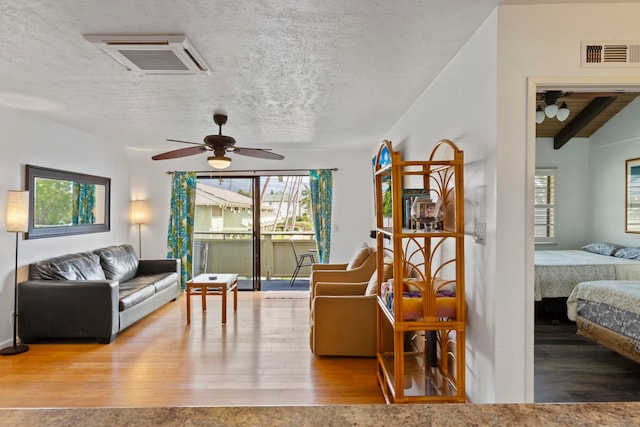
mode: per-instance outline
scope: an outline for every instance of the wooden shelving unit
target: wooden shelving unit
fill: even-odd
[[[375,159],[375,189],[378,286],[378,334],[377,353],[378,379],[387,403],[406,403],[465,402],[465,338],[466,316],[464,282],[464,236],[463,153],[448,139],[437,143],[428,159],[424,161],[403,161],[399,152],[394,151],[390,141],[382,141]],[[409,219],[409,204],[403,196],[403,189],[423,189],[433,200],[440,199],[443,216],[437,228],[428,230],[421,224]],[[392,259],[393,280],[383,282],[385,259]]]

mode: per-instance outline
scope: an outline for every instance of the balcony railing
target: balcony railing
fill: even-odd
[[[225,232],[195,232],[195,247],[193,263],[194,275],[205,272],[210,273],[236,273],[241,277],[252,277],[253,256],[251,232],[241,231],[229,231]],[[296,266],[296,261],[290,240],[295,239],[296,249],[299,255],[317,250],[313,232],[262,232],[260,241],[261,249],[261,277],[270,280],[274,278],[290,278]],[[309,267],[303,267],[297,277],[307,277],[310,273]]]

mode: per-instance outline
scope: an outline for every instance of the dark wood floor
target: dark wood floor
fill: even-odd
[[[640,401],[640,365],[616,353],[577,335],[575,324],[564,317],[547,313],[537,314],[535,333],[535,361],[534,366],[535,388],[534,398],[536,403],[565,402],[611,402]]]

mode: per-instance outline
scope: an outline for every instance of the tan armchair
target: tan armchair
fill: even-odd
[[[318,283],[360,283],[365,282],[365,287],[376,267],[376,252],[374,248],[364,245],[356,251],[348,263],[319,264],[313,264],[311,268],[311,273],[309,281],[310,285],[310,302],[315,296],[315,288]]]
[[[315,295],[311,302],[311,319],[310,346],[313,353],[320,356],[348,356],[371,357],[376,356],[376,310],[377,274],[375,270],[369,276],[369,280],[364,282],[340,283],[318,282],[315,286]],[[390,264],[384,271],[385,281],[391,276],[392,270]]]

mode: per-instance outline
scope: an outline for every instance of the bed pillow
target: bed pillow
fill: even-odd
[[[614,255],[621,246],[610,243],[605,243],[599,242],[601,243],[592,243],[582,247],[583,250],[593,253],[597,254],[610,256]]]
[[[628,259],[633,259],[640,260],[640,247],[624,247],[626,248],[622,248],[618,249],[614,255],[616,257]]]

